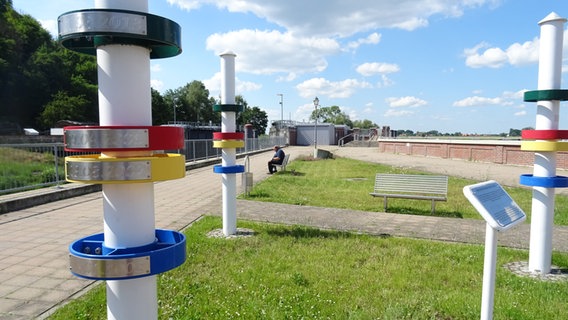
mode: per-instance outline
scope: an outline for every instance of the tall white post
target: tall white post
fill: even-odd
[[[226,236],[236,234],[237,229],[236,224],[236,175],[224,173],[222,174],[223,220],[223,234]],[[221,54],[221,76],[222,80],[221,87],[221,104],[235,104],[235,60],[236,54],[229,51]],[[230,112],[224,111],[221,113],[222,121],[222,128],[221,132],[226,133],[231,133],[236,132],[236,112]],[[222,148],[222,167],[236,166],[236,148]]]
[[[533,187],[532,215],[531,222],[529,262],[529,270],[543,274],[549,273],[551,269],[552,241],[552,236],[555,202],[555,188]],[[546,18],[539,22],[541,28],[540,41],[538,85],[538,90],[560,89],[561,83],[562,63],[563,27],[566,20],[554,13],[550,13]],[[537,102],[536,130],[558,130],[560,100],[550,100]],[[556,177],[556,151],[535,153],[534,177]]]
[[[97,47],[100,126],[152,125],[150,79],[150,50],[144,47],[118,44],[111,44]],[[137,247],[152,243],[155,237],[154,192],[152,183],[141,183],[137,184],[103,184],[104,236],[106,246],[112,248]],[[128,280],[110,280],[106,282],[107,290],[107,305],[108,319],[157,319],[158,312],[157,301],[157,286],[156,275]],[[95,0],[95,9],[120,9],[148,13],[148,2],[139,0]],[[106,153],[107,156],[122,157],[152,155],[149,151],[123,152]]]

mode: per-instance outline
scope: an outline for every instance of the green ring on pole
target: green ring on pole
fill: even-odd
[[[556,89],[549,90],[542,90],[526,91],[524,94],[524,101],[527,102],[548,101],[555,100],[564,101],[568,101],[568,90]]]
[[[214,105],[213,107],[213,111],[216,112],[243,112],[244,109],[242,105],[230,104],[222,104],[220,105]]]
[[[142,12],[123,10],[97,9],[88,9],[68,12],[58,17],[59,36],[58,41],[68,49],[85,54],[96,55],[96,48],[100,46],[114,44],[143,46],[151,50],[150,58],[155,59],[172,57],[181,53],[181,27],[174,21],[158,16]]]

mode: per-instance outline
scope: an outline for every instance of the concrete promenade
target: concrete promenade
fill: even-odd
[[[103,231],[102,195],[100,191],[76,197],[53,201],[0,215],[0,320],[29,319],[44,319],[63,303],[80,295],[95,282],[76,278],[68,271],[68,245],[76,239]],[[298,224],[328,229],[347,230],[375,234],[483,244],[485,237],[485,223],[481,220],[476,220],[405,215],[278,204],[239,200],[237,204],[238,219],[290,224]],[[213,172],[212,165],[189,170],[185,178],[171,181],[156,183],[154,192],[156,228],[182,230],[204,215],[222,215],[221,176]],[[532,173],[532,168],[468,162],[455,160],[407,156],[379,153],[376,148],[341,148],[327,146],[323,147],[338,156],[399,166],[448,175],[465,177],[482,181],[493,179],[504,185],[518,185],[519,174]],[[529,244],[529,224],[523,224],[499,236],[499,245],[527,249]],[[249,157],[255,183],[268,177],[266,163],[273,152],[266,152]],[[555,227],[553,245],[555,251],[568,252],[568,227]],[[301,155],[310,155],[314,150],[310,147],[288,147],[283,150],[291,155],[291,161]],[[19,194],[19,196],[34,196],[38,191]],[[0,202],[8,200],[9,196],[0,197]],[[241,190],[240,174],[237,183]],[[377,206],[382,207],[382,201],[378,200]],[[568,173],[559,171],[560,176]]]

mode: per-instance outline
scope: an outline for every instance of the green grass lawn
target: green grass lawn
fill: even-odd
[[[186,230],[188,259],[182,266],[158,276],[159,319],[447,319],[478,319],[480,314],[484,260],[484,246],[390,237],[380,237],[335,231],[324,231],[301,226],[287,226],[238,221],[238,227],[254,229],[257,234],[248,238],[224,239],[206,237],[207,233],[223,225],[219,217],[206,217]],[[249,198],[265,201],[377,211],[382,210],[382,200],[371,197],[375,172],[401,173],[400,169],[346,159],[315,161],[294,161],[288,167],[288,172],[280,172],[254,186]],[[568,282],[548,282],[517,276],[502,267],[505,263],[528,260],[528,251],[498,248],[494,319],[568,319]],[[106,319],[105,285],[100,285],[82,297],[59,309],[50,319]],[[444,216],[481,219],[462,194],[462,187],[478,181],[450,178],[449,202],[437,204],[437,213]],[[430,214],[430,203],[426,201],[399,201],[391,200],[388,211],[410,214]],[[531,191],[521,188],[505,188],[526,212],[530,213]],[[568,253],[553,253],[553,265],[568,269]],[[558,210],[556,220],[565,223],[567,214]],[[566,198],[557,196],[557,204],[566,208]]]
[[[13,188],[25,187],[47,183],[52,183],[56,181],[56,174],[54,164],[54,157],[52,153],[48,152],[41,153],[13,148],[0,148],[0,190],[5,190]],[[64,171],[64,159],[61,158],[59,164],[59,179],[65,182]]]
[[[329,207],[377,212],[383,211],[383,199],[370,196],[369,192],[373,192],[375,173],[386,173],[427,174],[427,173],[344,158],[312,161],[302,159],[291,162],[285,172],[279,172],[270,178],[256,184],[248,197],[240,197],[252,200],[314,206]],[[437,202],[435,216],[475,219],[483,219],[463,195],[463,187],[480,181],[459,178],[449,177],[447,202]],[[392,198],[388,200],[388,212],[405,214],[426,215],[431,215],[431,202],[423,200],[396,199]],[[502,186],[519,205],[527,215],[527,223],[529,223],[532,199],[532,188],[510,187]],[[555,225],[568,225],[568,197],[556,194]]]
[[[239,222],[239,226],[255,230],[257,234],[253,237],[233,239],[210,238],[205,235],[213,229],[221,228],[222,222],[219,217],[205,217],[186,231],[188,259],[183,265],[158,277],[159,299],[159,319],[479,319],[483,272],[483,246],[387,237],[376,237],[343,232],[323,231],[305,227]],[[499,248],[494,315],[494,319],[565,319],[568,315],[568,283],[544,282],[516,276],[500,266],[508,262],[527,260],[527,251]],[[59,310],[49,319],[106,319],[105,286],[101,285],[77,300]],[[553,264],[568,267],[568,254],[553,254]]]

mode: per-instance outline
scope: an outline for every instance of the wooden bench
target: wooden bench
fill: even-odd
[[[285,156],[283,160],[282,164],[274,164],[274,166],[278,167],[276,168],[281,168],[282,171],[286,171],[286,167],[289,159],[289,154],[285,154]]]
[[[432,213],[435,213],[435,205],[436,201],[447,201],[448,183],[448,176],[426,175],[390,174],[383,174],[377,173],[375,181],[374,192],[369,194],[375,197],[384,197],[384,211],[387,212],[387,198],[394,198],[415,199],[424,200],[431,200],[432,204]]]

